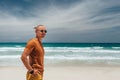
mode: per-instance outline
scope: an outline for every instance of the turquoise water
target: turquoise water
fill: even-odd
[[[120,43],[43,43],[43,44],[45,51],[45,64],[56,65],[73,65],[99,65],[120,65]],[[22,53],[24,48],[26,44],[27,43],[0,43],[0,66],[21,66],[23,65],[20,59],[21,53]]]

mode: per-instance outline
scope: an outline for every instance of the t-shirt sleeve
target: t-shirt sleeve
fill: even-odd
[[[32,40],[28,41],[24,50],[27,51],[32,51],[34,48],[34,42],[35,41]]]

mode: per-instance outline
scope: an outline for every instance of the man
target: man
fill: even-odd
[[[43,78],[44,64],[44,51],[41,41],[42,43],[42,38],[44,38],[47,32],[46,27],[43,25],[39,25],[34,28],[35,29],[36,37],[37,38],[34,38],[28,41],[26,46],[21,56],[21,59],[24,65],[27,69],[28,70],[26,76],[26,80],[42,80]],[[30,58],[27,58],[28,57]]]

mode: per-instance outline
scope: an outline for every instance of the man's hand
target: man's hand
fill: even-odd
[[[35,75],[39,73],[38,69],[34,69],[34,73],[32,74],[36,74]]]

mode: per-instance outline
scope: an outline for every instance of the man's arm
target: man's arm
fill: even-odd
[[[27,50],[24,50],[21,56],[21,59],[23,63],[27,69],[29,71],[33,70],[31,66],[28,61],[27,56],[30,55],[31,51],[29,50],[25,51]]]

